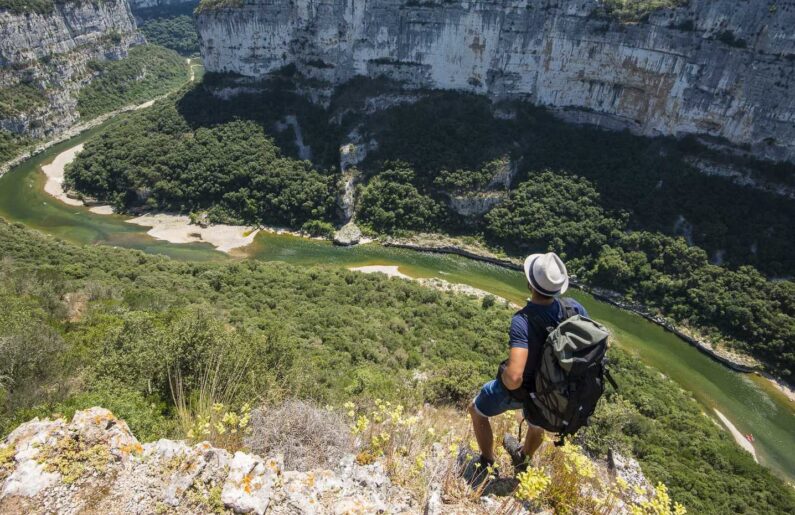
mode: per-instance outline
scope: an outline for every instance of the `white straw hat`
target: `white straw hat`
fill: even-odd
[[[545,254],[533,254],[527,257],[524,263],[524,271],[526,277],[533,289],[544,295],[551,296],[561,295],[567,291],[569,284],[569,279],[566,267],[562,260],[554,253],[550,252]]]

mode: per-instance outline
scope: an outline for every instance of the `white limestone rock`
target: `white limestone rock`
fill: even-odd
[[[507,198],[507,193],[503,192],[485,192],[483,193],[476,193],[457,195],[449,195],[448,199],[448,203],[451,209],[460,215],[468,217],[474,217],[483,215],[502,202]]]
[[[635,502],[641,502],[649,498],[649,494],[653,491],[653,487],[643,473],[639,463],[633,457],[625,457],[613,450],[609,450],[608,455],[608,466],[614,477],[619,478],[626,482],[631,487],[627,489],[631,498]]]
[[[333,240],[334,244],[344,246],[350,246],[358,244],[361,240],[362,236],[362,232],[355,223],[350,222],[335,232]]]
[[[258,456],[237,452],[231,462],[228,476],[223,488],[221,499],[227,507],[239,513],[254,513],[261,515],[268,509],[275,484],[281,473],[282,464],[280,459],[272,459],[264,460]]]

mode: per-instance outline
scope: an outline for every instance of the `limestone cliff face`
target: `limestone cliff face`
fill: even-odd
[[[138,13],[140,11],[150,9],[167,7],[168,8],[190,4],[196,5],[197,0],[129,0],[130,5],[134,13]]]
[[[0,88],[24,89],[37,99],[22,109],[0,114],[0,128],[37,137],[58,133],[75,122],[78,117],[76,110],[76,93],[93,75],[87,64],[93,60],[119,59],[126,56],[130,45],[145,42],[137,30],[127,0],[105,0],[101,2],[83,2],[57,3],[53,12],[48,14],[16,14],[0,9]]]
[[[206,10],[198,16],[202,53],[208,72],[233,72],[256,78],[293,63],[304,75],[338,85],[357,75],[386,76],[414,86],[474,91],[500,98],[517,97],[558,110],[567,119],[615,128],[627,128],[644,135],[702,134],[723,138],[736,145],[748,146],[758,156],[795,162],[795,1],[692,0],[683,8],[659,10],[642,23],[627,24],[600,14],[598,0],[499,0],[449,1],[375,0],[247,0],[241,7]]]

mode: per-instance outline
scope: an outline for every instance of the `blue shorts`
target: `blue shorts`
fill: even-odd
[[[474,400],[474,406],[476,411],[483,416],[488,417],[493,417],[510,410],[514,410],[523,409],[523,403],[512,398],[509,392],[501,382],[496,380],[492,380],[484,385]],[[523,413],[527,420],[527,413]]]

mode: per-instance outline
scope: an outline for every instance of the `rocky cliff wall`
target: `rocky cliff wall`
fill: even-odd
[[[126,0],[105,0],[100,2],[55,3],[54,12],[47,14],[27,13],[17,14],[0,9],[0,87],[16,97],[21,87],[27,91],[31,100],[18,108],[0,114],[0,128],[17,133],[40,137],[60,132],[77,121],[77,91],[93,77],[88,63],[93,60],[119,59],[126,56],[129,46],[145,42],[138,31]]]
[[[157,9],[169,9],[194,6],[197,4],[197,0],[129,0],[129,3],[134,13],[137,14],[141,11]]]
[[[717,137],[751,149],[756,156],[795,162],[795,1],[691,0],[686,7],[658,10],[642,23],[625,23],[603,14],[598,0],[482,0],[478,1],[348,0],[246,0],[241,7],[202,10],[197,19],[206,70],[260,77],[292,63],[306,76],[335,85],[359,75],[384,76],[418,87],[466,90],[498,97],[517,97],[558,110],[567,119],[653,136],[699,134]]]

